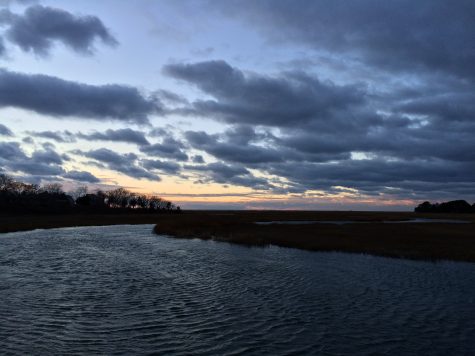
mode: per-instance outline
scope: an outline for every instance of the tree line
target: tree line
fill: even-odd
[[[452,201],[439,203],[433,203],[426,201],[418,205],[414,210],[415,212],[424,213],[475,213],[475,204],[471,205],[465,200],[456,200]]]
[[[132,192],[124,188],[118,188],[106,191],[98,190],[90,193],[87,186],[80,187],[73,191],[68,193],[64,192],[62,185],[57,183],[51,183],[41,186],[37,184],[31,184],[18,181],[11,177],[5,174],[0,174],[0,212],[60,212],[83,211],[106,211],[117,212],[121,211],[136,212],[181,212],[180,207],[175,205],[171,202],[163,199],[157,196],[151,196]]]

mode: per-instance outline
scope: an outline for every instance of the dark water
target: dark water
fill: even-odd
[[[221,355],[298,355],[307,354],[330,355],[473,355],[475,351],[475,264],[444,262],[436,263],[408,261],[360,255],[309,252],[280,248],[253,248],[195,240],[179,240],[153,235],[150,226],[87,227],[26,232],[0,235],[0,354],[139,354],[150,353],[186,355],[216,354]]]

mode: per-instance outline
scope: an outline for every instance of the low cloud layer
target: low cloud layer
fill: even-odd
[[[70,132],[66,130],[62,132],[58,131],[46,131],[34,132],[30,131],[27,133],[32,136],[40,138],[54,141],[60,143],[68,143],[75,142],[75,136]]]
[[[99,183],[100,181],[99,179],[89,172],[83,171],[78,171],[74,170],[68,172],[64,174],[63,175],[64,178],[73,180],[74,181],[88,183]]]
[[[216,162],[205,165],[191,166],[184,167],[189,170],[201,173],[201,179],[197,182],[202,183],[218,183],[228,185],[226,184],[241,186],[261,190],[266,190],[272,187],[266,179],[256,177],[247,169],[241,165],[232,165],[219,162]]]
[[[332,191],[339,186],[355,189],[359,194],[374,195],[385,195],[407,199],[423,197],[419,193],[423,184],[434,187],[434,194],[438,196],[473,194],[473,189],[465,189],[474,180],[475,144],[472,138],[475,131],[475,92],[472,86],[457,80],[446,80],[431,88],[425,82],[409,87],[402,83],[390,91],[373,89],[369,91],[358,86],[341,87],[329,82],[321,83],[314,74],[301,72],[279,73],[274,76],[247,74],[220,60],[191,64],[176,64],[165,67],[165,73],[196,86],[215,100],[192,102],[191,112],[236,125],[220,134],[211,134],[201,131],[187,131],[184,138],[191,147],[214,157],[223,163],[243,165],[257,170],[270,177],[277,177],[268,187],[285,192],[304,192],[308,190]],[[228,176],[210,174],[214,182],[238,184]],[[445,191],[440,186],[443,181],[452,183]],[[306,86],[295,85],[295,78]]]
[[[87,140],[105,141],[120,142],[130,143],[140,145],[149,145],[150,143],[146,138],[144,132],[139,131],[127,128],[123,129],[119,129],[115,130],[109,129],[104,132],[95,132],[87,134],[80,133],[76,135],[76,137]]]
[[[7,172],[20,173],[35,176],[58,176],[64,173],[65,171],[62,167],[62,163],[69,158],[64,155],[59,154],[53,150],[48,148],[43,150],[35,150],[30,157],[25,153],[17,142],[0,142],[0,168]]]
[[[147,155],[151,157],[163,158],[167,158],[174,159],[178,161],[188,161],[188,155],[184,152],[185,146],[182,142],[170,137],[167,137],[162,140],[162,142],[144,146],[140,147],[140,151]]]

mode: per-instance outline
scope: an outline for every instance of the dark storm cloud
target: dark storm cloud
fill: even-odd
[[[285,72],[273,77],[245,73],[221,61],[165,66],[167,74],[194,84],[216,100],[194,101],[190,112],[239,125],[218,134],[211,134],[201,131],[187,131],[184,136],[190,146],[215,157],[228,165],[241,164],[284,179],[286,188],[271,188],[285,192],[323,189],[328,192],[341,185],[357,189],[368,194],[382,193],[416,198],[417,188],[424,182],[452,182],[445,192],[454,191],[461,184],[468,184],[473,177],[468,173],[474,169],[475,153],[475,93],[471,85],[436,74],[432,77],[425,74],[416,85],[402,84],[368,92],[360,86],[339,86],[326,82],[322,83],[307,73]],[[205,170],[212,181],[233,183],[227,177]],[[307,85],[300,87],[291,82],[296,78]],[[366,159],[362,161],[349,159],[360,156]],[[258,125],[259,130],[250,128],[250,124]],[[312,177],[306,180],[301,170]]]
[[[0,135],[7,136],[13,136],[13,133],[9,128],[2,124],[0,124]]]
[[[168,137],[163,139],[161,143],[157,143],[149,145],[143,146],[140,149],[140,151],[147,154],[151,156],[169,158],[174,159],[180,161],[188,161],[188,155],[184,151],[185,147],[183,143],[171,137]]]
[[[34,111],[38,113],[55,117],[80,117],[90,119],[104,119],[119,120],[140,123],[147,123],[149,114],[156,113],[161,111],[160,103],[145,97],[134,87],[114,84],[104,85],[90,85],[66,80],[46,75],[36,75],[13,72],[0,68],[0,107],[12,107]]]
[[[89,172],[84,171],[80,171],[72,170],[74,171],[69,171],[64,174],[63,173],[63,178],[65,178],[81,182],[94,183],[99,183],[100,181],[99,179]]]
[[[364,90],[358,86],[339,86],[329,82],[321,82],[316,77],[308,75],[302,72],[286,72],[277,77],[272,77],[254,74],[247,74],[223,61],[209,61],[192,64],[171,64],[164,67],[164,73],[168,75],[195,85],[204,92],[214,97],[216,100],[198,100],[193,103],[191,113],[214,118],[231,123],[244,123],[275,126],[289,126],[306,123],[317,120],[327,120],[335,116],[335,122],[338,116],[364,103],[365,99]]]
[[[203,150],[224,162],[243,164],[285,180],[286,187],[281,189],[270,187],[275,193],[304,192],[309,189],[317,189],[332,193],[337,185],[357,189],[359,194],[377,195],[382,194],[394,196],[394,199],[426,199],[431,196],[438,199],[454,197],[463,197],[463,190],[468,198],[475,189],[466,188],[475,180],[475,143],[473,139],[474,130],[463,126],[458,130],[448,130],[432,124],[411,129],[410,123],[376,127],[377,130],[360,133],[344,132],[337,134],[325,134],[304,130],[287,130],[280,137],[270,136],[265,140],[261,137],[257,142],[266,143],[268,147],[254,145],[252,135],[236,135],[240,130],[229,130],[221,134],[210,135],[203,132],[187,132],[185,136],[194,148]],[[270,146],[270,151],[280,153],[280,160],[269,159],[260,161],[246,156],[253,153],[259,159],[259,154],[250,150],[259,150],[268,151]],[[364,153],[368,159],[358,160],[350,160],[353,151]],[[221,176],[209,173],[213,180],[219,182],[232,181]],[[438,184],[437,190],[420,189],[425,183],[429,187]],[[445,183],[445,190],[441,188]]]
[[[94,52],[94,44],[99,40],[103,43],[114,46],[118,43],[105,26],[100,19],[94,16],[76,16],[64,10],[39,5],[35,5],[26,9],[25,13],[22,15],[15,14],[6,9],[0,11],[0,24],[8,26],[6,36],[9,41],[19,46],[23,51],[32,52],[38,55],[47,55],[50,51],[55,42],[59,42],[79,53],[90,54]]]
[[[283,71],[272,75],[247,72],[220,61],[167,65],[163,73],[199,88],[207,96],[182,107],[182,114],[198,115],[232,124],[234,128],[215,134],[197,131],[185,132],[185,138],[190,146],[220,160],[222,165],[208,170],[205,165],[201,168],[210,181],[231,183],[233,169],[255,169],[278,179],[267,187],[275,192],[304,194],[308,189],[337,194],[347,188],[356,189],[353,193],[393,199],[460,198],[475,199],[475,91],[472,86],[475,79],[475,52],[472,44],[475,37],[475,2],[465,0],[453,4],[443,0],[401,1],[302,1],[291,2],[283,0],[210,2],[223,14],[261,30],[269,46],[284,48],[295,54],[291,59],[298,71]],[[334,76],[334,83],[318,79]],[[303,46],[306,58],[297,58]]]
[[[221,9],[223,13],[240,20],[263,31],[270,41],[275,44],[299,42],[317,50],[323,50],[353,59],[386,70],[402,70],[411,72],[423,70],[444,72],[453,75],[475,79],[475,52],[472,45],[475,32],[475,3],[470,0],[461,0],[454,3],[443,0],[423,0],[415,2],[410,0],[390,1],[359,0],[353,1],[338,0],[329,2],[322,0],[312,1],[300,0],[296,1],[274,0],[252,1],[237,1],[214,2],[212,7]]]
[[[425,116],[438,119],[446,122],[462,121],[473,122],[475,111],[475,89],[474,91],[454,92],[443,92],[433,95],[406,100],[396,106],[394,109],[406,113]]]
[[[93,150],[86,152],[77,152],[78,154],[82,154],[86,157],[91,158],[104,164],[107,168],[137,179],[144,178],[153,181],[161,181],[160,177],[137,165],[138,156],[132,153],[124,154],[120,154],[105,148],[101,148],[99,149]]]
[[[90,140],[108,141],[121,142],[131,143],[139,145],[149,145],[149,143],[145,136],[143,132],[127,128],[125,129],[119,129],[115,130],[109,129],[102,133],[98,132],[87,134],[80,133],[76,135],[79,138]]]

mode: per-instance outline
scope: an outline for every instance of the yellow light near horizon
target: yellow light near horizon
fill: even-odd
[[[314,209],[329,204],[350,210],[352,205],[374,205],[391,207],[392,206],[413,206],[416,202],[410,199],[402,200],[392,200],[392,197],[384,196],[366,196],[354,188],[342,187],[334,187],[342,190],[337,192],[329,193],[322,190],[312,190],[301,193],[273,194],[265,191],[256,191],[250,188],[235,186],[229,186],[213,183],[194,184],[195,178],[186,179],[179,177],[163,176],[161,181],[155,182],[144,179],[137,179],[112,171],[89,166],[75,164],[67,169],[78,169],[90,172],[111,188],[122,187],[137,193],[149,195],[156,195],[180,205],[201,203],[205,206],[214,203],[219,204],[232,203],[241,204],[244,209],[275,209],[294,210],[296,205],[307,206]]]

